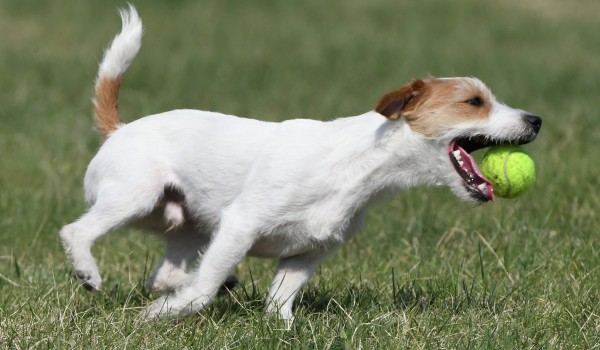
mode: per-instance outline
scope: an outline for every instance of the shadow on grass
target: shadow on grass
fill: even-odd
[[[505,298],[499,298],[493,291],[489,292],[485,290],[474,290],[473,285],[467,286],[466,280],[461,282],[460,286],[450,286],[453,288],[448,288],[448,286],[438,286],[432,283],[421,285],[412,280],[408,284],[393,289],[393,301],[395,306],[400,309],[422,312],[432,309],[442,309],[448,312],[455,313],[461,313],[470,310],[475,310],[477,309],[493,313],[498,313],[502,311]]]
[[[326,283],[308,286],[299,294],[295,303],[295,309],[302,308],[305,313],[327,313],[340,314],[349,310],[394,310],[421,313],[431,310],[438,310],[456,314],[468,311],[479,310],[494,314],[502,312],[507,299],[518,287],[503,296],[497,295],[495,287],[490,289],[487,285],[476,284],[475,279],[458,281],[452,281],[447,278],[425,281],[416,280],[404,281],[400,286],[392,276],[392,286],[375,286],[364,283],[350,283],[340,288],[340,284]],[[252,280],[230,291],[226,295],[218,297],[206,311],[206,315],[213,318],[240,317],[251,315],[264,314],[267,291],[262,289]],[[94,299],[85,298],[76,304],[76,310],[85,313],[101,313],[116,309],[142,309],[158,296],[148,291],[143,287],[144,283],[140,281],[134,288],[124,288],[115,283],[111,289],[95,293]],[[84,293],[79,290],[75,293]]]
[[[333,312],[338,313],[338,310],[349,308],[366,310],[371,309],[391,309],[421,313],[429,310],[440,309],[452,313],[460,313],[476,309],[496,314],[502,311],[505,298],[500,298],[491,293],[476,291],[467,288],[465,283],[459,292],[451,291],[446,288],[428,284],[423,286],[413,281],[405,285],[394,289],[391,296],[387,290],[383,291],[372,287],[356,284],[347,285],[344,289],[322,288],[307,288],[302,295],[296,307],[303,307],[310,313]]]

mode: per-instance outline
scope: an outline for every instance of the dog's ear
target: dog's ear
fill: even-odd
[[[386,117],[390,120],[395,121],[401,118],[404,112],[408,111],[410,107],[414,106],[418,99],[423,94],[426,83],[422,80],[416,80],[395,91],[385,94],[379,101],[375,109],[375,111]]]

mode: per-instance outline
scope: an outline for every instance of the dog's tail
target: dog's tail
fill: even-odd
[[[95,96],[93,100],[95,108],[95,126],[101,137],[105,139],[114,131],[124,124],[119,115],[118,110],[118,94],[122,76],[129,66],[137,54],[141,46],[142,28],[142,22],[134,7],[130,4],[128,9],[122,9],[119,11],[122,21],[122,30],[113,40],[104,53],[103,59],[99,67],[95,88]]]

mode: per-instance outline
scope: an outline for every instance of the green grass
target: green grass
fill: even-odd
[[[91,89],[103,48],[121,26],[114,9],[126,3],[115,1],[97,2],[2,0],[0,4],[0,181],[0,348],[311,348],[322,349],[418,348],[600,349],[600,221],[596,212],[600,206],[599,168],[600,116],[597,105],[600,77],[598,27],[600,4],[593,0],[580,0],[577,6],[565,1],[367,1],[203,1],[137,2],[146,27],[142,51],[125,78],[120,99],[122,115],[129,121],[146,114],[182,107],[205,109],[271,120],[299,117],[327,118],[362,113],[372,108],[381,95],[417,77],[471,75],[483,79],[501,100],[545,117],[540,138],[527,147],[537,162],[538,180],[533,190],[522,198],[471,208],[460,202],[445,189],[413,189],[372,210],[362,232],[322,265],[297,301],[295,325],[289,330],[264,315],[263,302],[274,267],[272,260],[245,259],[237,270],[243,286],[230,297],[221,298],[198,317],[137,325],[136,314],[154,298],[141,287],[154,263],[160,258],[161,245],[157,238],[126,229],[108,235],[93,248],[105,280],[105,291],[91,295],[79,287],[60,245],[57,230],[83,212],[82,176],[99,143],[91,122]]]

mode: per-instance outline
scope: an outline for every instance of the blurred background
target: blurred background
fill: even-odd
[[[329,291],[329,297],[350,285],[354,290],[377,290],[382,304],[392,299],[403,313],[422,301],[439,312],[447,312],[448,295],[459,298],[462,284],[472,286],[472,297],[484,300],[493,284],[497,303],[509,301],[516,311],[511,317],[532,321],[505,326],[505,339],[525,339],[507,344],[536,344],[510,330],[518,329],[541,334],[537,344],[566,344],[593,345],[599,331],[600,239],[598,234],[600,114],[597,101],[600,88],[600,2],[594,0],[420,1],[217,1],[134,1],[146,27],[141,52],[127,73],[120,94],[120,112],[126,121],[175,108],[194,108],[274,121],[300,117],[322,119],[361,114],[373,108],[380,96],[416,78],[432,76],[475,76],[484,81],[501,101],[543,117],[544,125],[537,140],[526,147],[537,163],[538,182],[525,196],[471,208],[452,196],[446,188],[412,189],[373,209],[361,234],[323,265],[311,283],[304,311],[309,316],[320,292]],[[126,6],[124,1],[63,1],[0,0],[0,308],[4,317],[37,299],[40,286],[56,291],[56,300],[79,300],[81,309],[95,299],[78,290],[57,237],[59,228],[84,213],[82,181],[87,165],[101,143],[92,128],[91,96],[98,63],[107,44],[121,27],[116,8]],[[94,249],[107,285],[137,291],[162,250],[159,239],[126,229],[105,236]],[[243,283],[256,285],[260,293],[266,293],[274,263],[250,258],[238,270]],[[54,328],[48,324],[54,305],[21,314],[20,322],[34,327],[37,314],[49,335]],[[492,329],[493,317],[478,320],[481,327]],[[148,294],[140,290],[136,307],[147,303]],[[427,313],[408,316],[427,321]],[[130,302],[116,298],[119,306]]]

